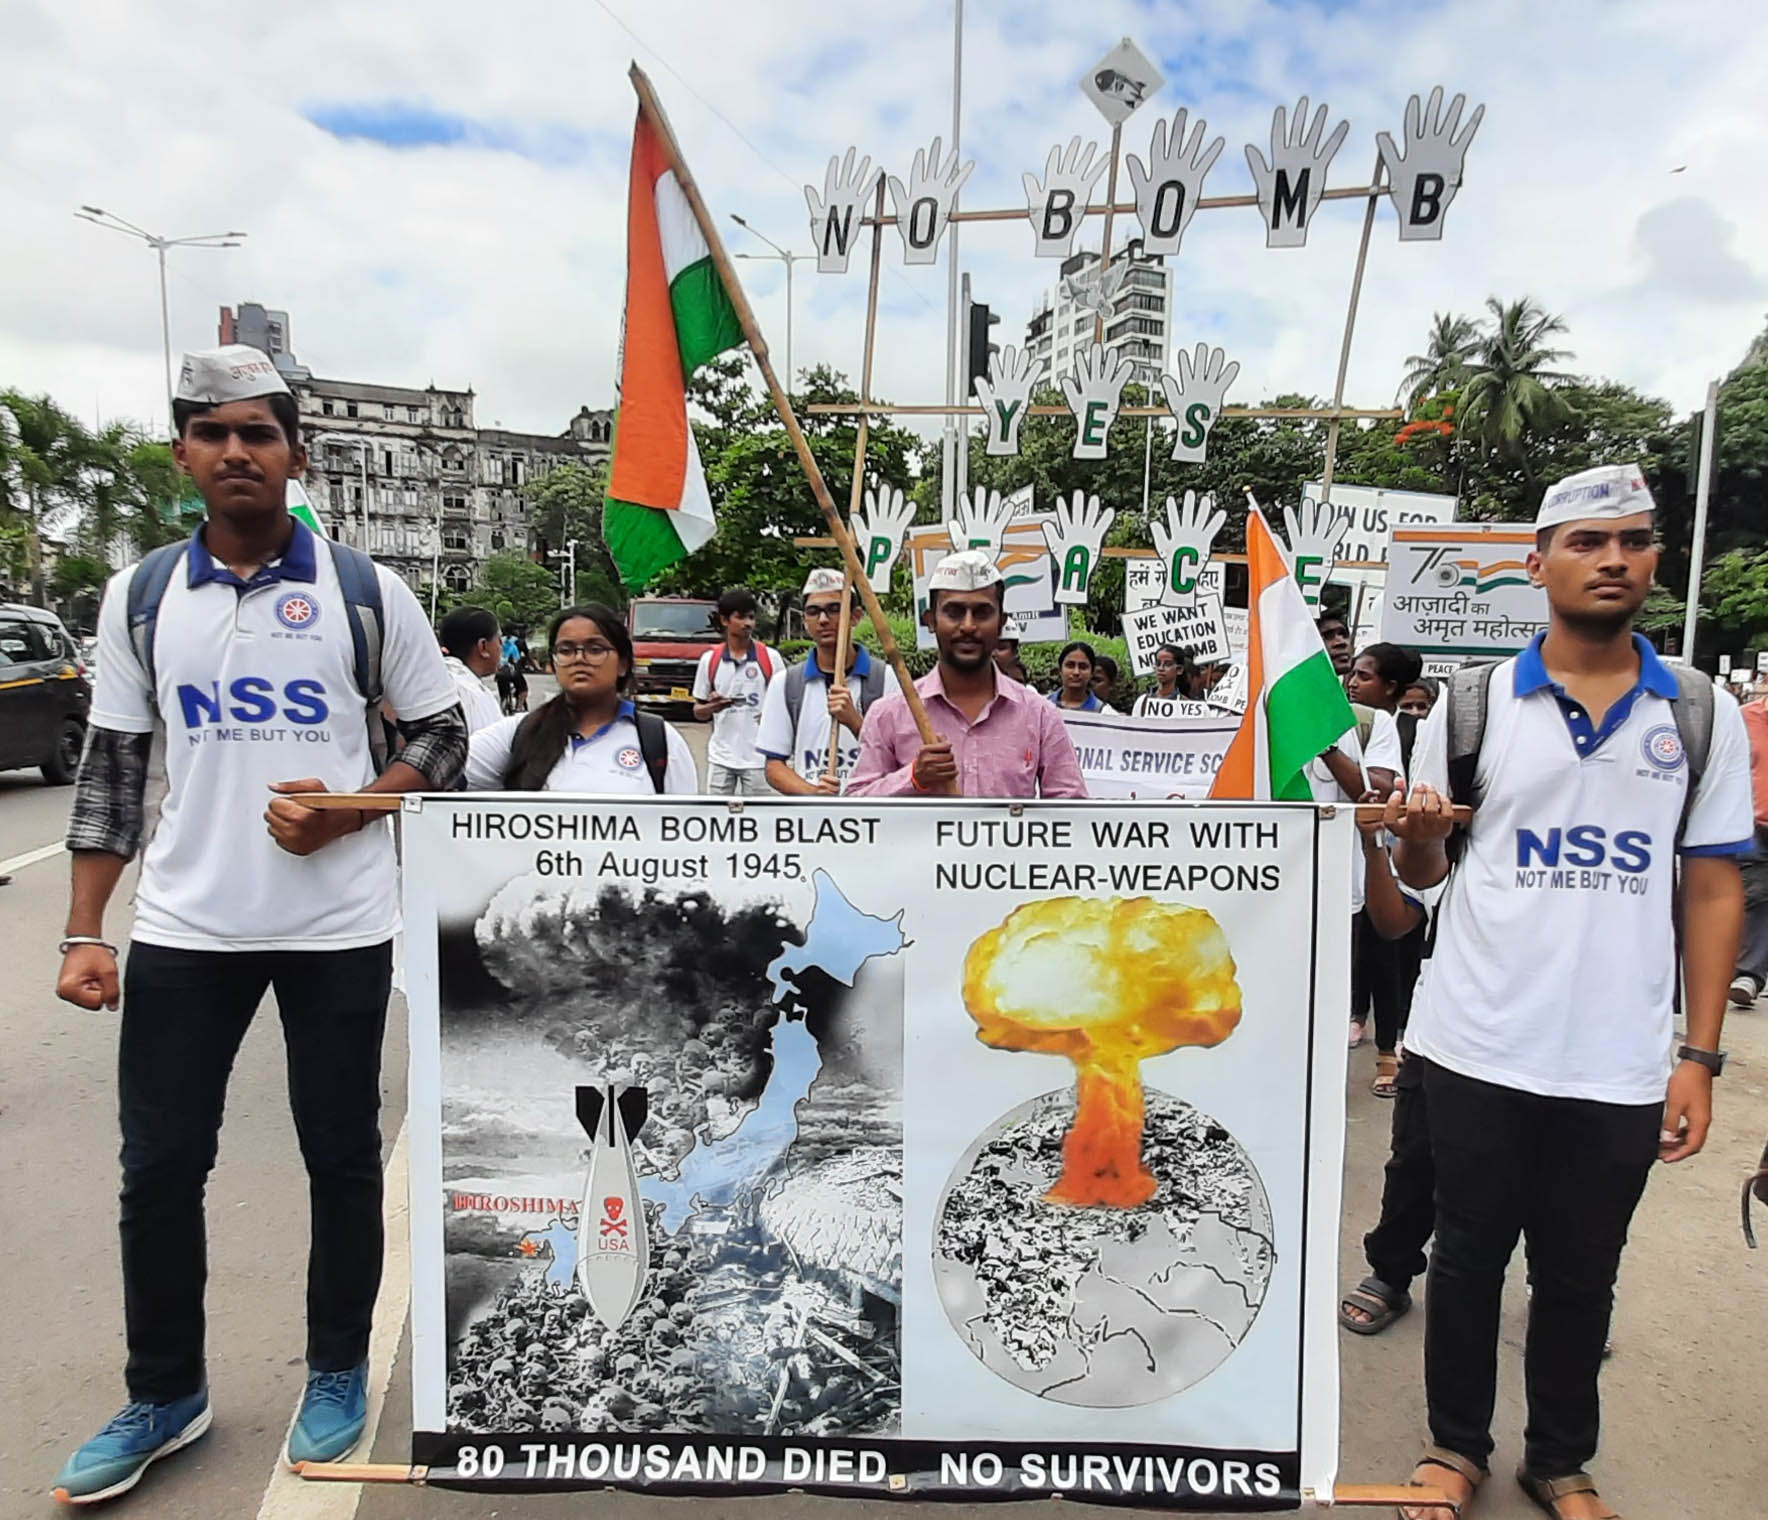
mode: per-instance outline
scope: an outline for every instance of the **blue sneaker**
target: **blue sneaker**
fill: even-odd
[[[305,1462],[329,1462],[341,1459],[358,1444],[367,1423],[367,1361],[345,1371],[309,1373],[303,1398],[286,1442],[286,1457],[291,1468]]]
[[[87,1504],[109,1499],[134,1487],[151,1463],[195,1442],[210,1428],[212,1413],[206,1388],[188,1397],[164,1403],[129,1402],[104,1428],[72,1454],[56,1477],[52,1496],[65,1504]]]

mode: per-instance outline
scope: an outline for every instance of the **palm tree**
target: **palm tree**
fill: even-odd
[[[1486,301],[1492,325],[1481,332],[1470,356],[1459,421],[1461,435],[1473,439],[1486,453],[1516,460],[1532,488],[1536,481],[1523,445],[1528,434],[1562,417],[1567,409],[1550,386],[1574,377],[1548,367],[1570,357],[1570,351],[1547,346],[1547,339],[1568,330],[1562,318],[1548,313],[1530,298],[1506,304],[1491,296]]]
[[[1397,397],[1410,409],[1422,399],[1446,389],[1457,388],[1464,382],[1467,372],[1467,361],[1479,337],[1478,324],[1463,316],[1435,312],[1425,352],[1408,357]]]

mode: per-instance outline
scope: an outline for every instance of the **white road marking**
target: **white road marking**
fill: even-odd
[[[366,1461],[373,1447],[409,1305],[410,1287],[408,1126],[403,1122],[384,1175],[384,1212],[386,1245],[381,1286],[375,1305],[369,1352],[370,1367],[367,1420],[364,1436],[349,1460]],[[258,1513],[258,1520],[350,1520],[357,1513],[362,1491],[360,1484],[305,1480],[287,1470],[280,1446]]]
[[[65,847],[61,842],[57,841],[15,857],[0,861],[0,875],[10,874],[29,866],[55,857],[63,853]]]

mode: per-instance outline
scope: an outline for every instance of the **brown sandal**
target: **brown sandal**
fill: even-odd
[[[1469,1501],[1487,1476],[1487,1471],[1460,1454],[1435,1445],[1427,1445],[1421,1453],[1408,1486],[1424,1489],[1432,1486],[1420,1481],[1420,1474],[1427,1468],[1436,1467],[1460,1476],[1470,1484],[1470,1492],[1467,1500],[1457,1501],[1451,1499],[1446,1505],[1432,1505],[1428,1514],[1437,1517],[1448,1515],[1453,1520],[1461,1515],[1465,1504]],[[1398,1510],[1404,1520],[1404,1509],[1416,1507],[1407,1503]]]
[[[1558,1505],[1558,1500],[1575,1494],[1587,1493],[1595,1497],[1600,1505],[1599,1520],[1622,1520],[1617,1512],[1600,1499],[1595,1483],[1588,1474],[1580,1472],[1554,1479],[1536,1478],[1519,1465],[1516,1474],[1516,1481],[1525,1494],[1545,1513],[1555,1520],[1566,1520]]]
[[[1371,1093],[1378,1098],[1391,1099],[1398,1095],[1396,1082],[1399,1066],[1399,1057],[1393,1053],[1378,1052],[1376,1058],[1376,1074],[1371,1086]]]

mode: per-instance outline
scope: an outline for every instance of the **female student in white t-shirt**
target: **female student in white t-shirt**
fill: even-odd
[[[562,610],[549,626],[548,638],[559,694],[532,713],[513,715],[472,735],[465,775],[469,790],[548,791],[580,795],[653,795],[657,789],[645,761],[635,709],[627,694],[632,678],[633,652],[631,637],[619,617],[608,607],[595,604]],[[672,726],[663,725],[667,764],[661,790],[675,795],[698,792],[698,774],[686,742]]]

